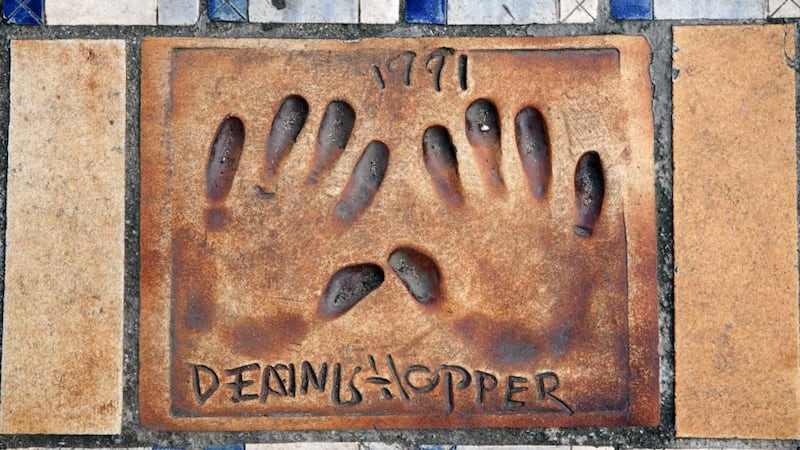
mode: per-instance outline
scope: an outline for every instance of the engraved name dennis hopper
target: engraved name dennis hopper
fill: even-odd
[[[475,407],[510,411],[523,409],[572,415],[574,410],[558,394],[560,383],[558,375],[551,371],[542,371],[529,374],[502,374],[467,368],[453,364],[426,365],[418,364],[401,365],[389,354],[379,363],[373,355],[367,355],[365,366],[355,364],[348,367],[339,362],[312,362],[263,364],[254,362],[231,368],[221,368],[200,364],[190,364],[190,381],[196,403],[201,406],[214,397],[229,404],[259,403],[265,405],[280,399],[302,402],[305,397],[316,396],[337,407],[354,407],[371,397],[379,401],[412,402],[417,397],[441,397],[441,404],[445,413],[450,414],[459,407],[458,402],[471,401]]]

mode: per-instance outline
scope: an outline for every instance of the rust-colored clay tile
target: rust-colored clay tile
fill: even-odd
[[[653,142],[648,45],[638,36],[546,39],[390,39],[353,42],[252,40],[246,41],[151,39],[143,43],[141,258],[141,413],[146,426],[171,429],[221,429],[656,425],[659,418]]]
[[[784,52],[792,56],[794,29],[789,26],[715,26],[711,27],[676,27],[674,65],[679,77],[673,83],[674,106],[675,306],[676,410],[677,435],[684,437],[797,438],[799,434],[798,308],[795,89],[795,71],[787,65]]]
[[[5,288],[2,352],[2,420],[0,432],[34,434],[114,434],[120,432],[122,404],[124,227],[126,87],[125,45],[123,41],[11,41],[11,82]]]

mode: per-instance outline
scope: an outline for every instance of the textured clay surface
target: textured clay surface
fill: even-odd
[[[124,41],[62,40],[54,41],[11,41],[11,116],[10,120],[5,285],[2,355],[2,432],[26,434],[113,434],[121,432],[122,412],[124,224],[125,178],[125,99],[126,79],[125,46]]]
[[[659,419],[653,141],[648,45],[641,37],[594,37],[547,39],[389,39],[348,42],[248,40],[244,41],[149,39],[142,47],[141,360],[141,415],[145,426],[169,429],[265,429],[656,425]]]
[[[744,27],[676,27],[674,66],[680,73],[674,83],[675,245],[676,268],[675,283],[676,425],[678,437],[796,438],[800,436],[800,374],[798,363],[798,313],[795,74],[784,58],[785,48],[792,55],[794,28],[781,26],[752,26]]]

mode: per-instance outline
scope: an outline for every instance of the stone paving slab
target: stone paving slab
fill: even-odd
[[[122,404],[123,314],[126,70],[124,41],[16,41],[11,42],[11,113],[9,139],[8,191],[2,369],[2,433],[81,434],[111,434],[120,432]]]
[[[567,39],[365,40],[361,42],[188,40],[150,39],[143,42],[140,398],[143,423],[152,428],[217,429],[487,426],[655,425],[659,418],[651,96],[648,75],[649,47],[635,36]],[[509,89],[517,79],[529,79],[524,90]]]
[[[675,27],[674,32],[674,117],[673,144],[674,168],[676,423],[678,437],[796,438],[800,436],[798,334],[797,207],[795,71],[787,65],[785,54],[794,55],[794,27],[774,26]]]

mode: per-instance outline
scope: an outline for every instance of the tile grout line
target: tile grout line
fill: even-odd
[[[139,135],[141,65],[139,61],[141,53],[141,39],[131,38],[125,40],[127,84],[126,91],[125,183],[125,221],[124,232],[125,251],[123,329],[123,381],[122,436],[128,435],[126,424],[138,423],[139,403],[138,397],[139,375],[138,364],[139,344],[138,340],[139,330],[139,265],[140,261],[139,248],[139,206],[141,189],[140,184],[140,158]],[[126,416],[132,420],[124,420]]]
[[[654,160],[654,170],[656,171],[657,239],[658,256],[657,265],[660,269],[657,273],[659,288],[659,333],[661,337],[659,347],[661,365],[661,427],[670,431],[675,429],[675,335],[674,322],[675,318],[674,271],[675,267],[674,246],[674,204],[673,199],[674,177],[673,142],[673,59],[674,37],[672,26],[668,26],[664,41],[653,52],[653,59],[651,63],[651,79],[656,80],[661,76],[661,82],[653,82],[653,100],[655,133]],[[655,67],[657,51],[663,55],[662,70]],[[665,170],[658,170],[659,163],[668,166]],[[663,110],[659,115],[657,103],[661,103]],[[661,180],[657,179],[660,172],[665,175]]]
[[[0,368],[2,368],[3,344],[3,317],[5,297],[5,263],[7,243],[6,239],[7,217],[6,213],[7,207],[8,150],[10,119],[10,48],[11,38],[7,33],[0,54],[0,66],[2,70],[0,74],[0,86],[4,86],[5,90],[0,97],[0,130],[0,193],[0,241],[0,261],[3,269],[0,275]],[[0,370],[0,382],[2,379],[2,370]],[[0,395],[3,390],[0,386]]]

